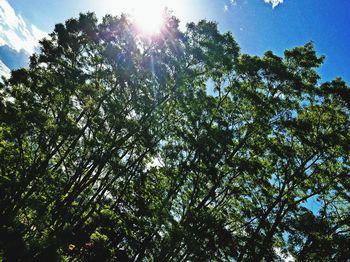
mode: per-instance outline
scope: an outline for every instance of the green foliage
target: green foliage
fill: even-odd
[[[349,87],[339,78],[323,84],[316,70],[325,59],[316,55],[312,43],[286,51],[282,58],[269,51],[260,57],[240,53],[238,46],[230,33],[219,33],[216,23],[205,21],[188,24],[186,30],[180,32],[177,19],[167,14],[161,34],[151,37],[140,34],[126,16],[105,16],[100,24],[91,12],[57,25],[48,38],[42,40],[40,52],[32,56],[29,68],[15,71],[0,87],[0,253],[4,261],[245,261],[278,261],[278,250],[292,255],[299,261],[346,261],[350,259],[350,193],[349,163],[350,140]]]

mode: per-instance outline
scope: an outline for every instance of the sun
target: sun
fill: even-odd
[[[164,21],[163,16],[166,5],[165,1],[157,0],[145,0],[141,1],[137,1],[138,3],[132,9],[130,14],[132,18],[135,22],[135,24],[143,33],[150,34],[156,34],[160,32],[162,26]]]
[[[123,13],[128,14],[140,32],[144,34],[157,34],[161,32],[162,27],[164,23],[164,10],[166,9],[177,14],[181,14],[184,9],[183,7],[188,0],[93,0],[96,1],[96,8],[102,12],[107,12],[116,15]]]
[[[96,9],[100,12],[104,13],[108,13],[116,15],[120,15],[120,13],[128,14],[140,32],[147,35],[152,35],[160,33],[162,31],[162,27],[164,23],[164,11],[166,9],[172,13],[177,14],[179,17],[183,14],[189,13],[191,9],[188,4],[188,0],[98,0],[100,1],[94,0],[96,3]]]

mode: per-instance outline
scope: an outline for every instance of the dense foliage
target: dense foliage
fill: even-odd
[[[350,137],[350,90],[340,78],[322,84],[316,70],[324,60],[315,53],[312,43],[288,50],[280,57],[269,51],[261,57],[242,54],[230,33],[220,34],[215,23],[206,21],[188,24],[184,32],[179,29],[177,19],[168,14],[159,35],[149,36],[141,34],[126,16],[114,17],[106,15],[100,24],[93,14],[89,13],[57,25],[50,37],[41,41],[41,52],[32,56],[29,68],[13,71],[10,79],[3,79],[0,90],[0,254],[4,261],[261,261],[273,261],[288,253],[300,261],[350,261],[350,179],[349,175]]]

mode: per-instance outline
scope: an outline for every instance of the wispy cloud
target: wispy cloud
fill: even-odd
[[[0,45],[7,45],[16,50],[19,51],[23,49],[29,53],[33,52],[38,44],[38,40],[45,36],[47,34],[42,31],[34,25],[30,25],[25,22],[21,15],[17,14],[7,0],[0,0]]]
[[[9,77],[10,75],[10,70],[0,59],[0,79],[1,77],[2,76]],[[1,83],[1,78],[0,81]]]
[[[266,3],[271,4],[273,8],[274,8],[283,3],[283,0],[264,0],[265,2]]]

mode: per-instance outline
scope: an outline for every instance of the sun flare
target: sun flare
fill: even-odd
[[[164,21],[164,10],[167,9],[174,13],[179,14],[183,13],[186,0],[128,0],[124,1],[118,0],[104,0],[104,8],[108,7],[110,14],[120,15],[120,13],[124,13],[130,15],[130,17],[134,22],[139,31],[145,34],[156,34],[160,32]]]
[[[140,28],[144,33],[151,34],[158,33],[161,28],[163,21],[163,14],[165,6],[164,2],[159,0],[154,0],[150,1],[144,1],[141,3],[135,8],[131,14],[132,18],[135,22],[136,26]]]
[[[163,1],[159,0],[153,0],[151,1],[143,1],[139,3],[137,7],[133,8],[131,15],[132,19],[134,20],[136,25],[139,29],[145,33],[150,34],[158,33],[160,30],[163,23],[163,13],[166,6]]]

